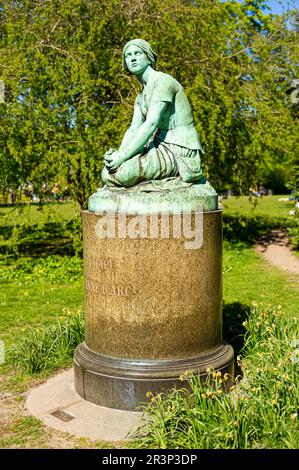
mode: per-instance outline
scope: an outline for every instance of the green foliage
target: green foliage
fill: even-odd
[[[230,393],[224,394],[229,377],[218,372],[210,371],[205,385],[201,383],[198,377],[187,372],[181,379],[187,379],[190,389],[173,390],[168,394],[148,395],[151,400],[145,409],[146,415],[144,424],[133,436],[133,446],[143,448],[179,448],[184,449],[207,448],[297,448],[299,444],[298,429],[296,425],[299,400],[297,368],[298,350],[296,352],[292,343],[298,335],[298,326],[296,320],[284,316],[280,309],[253,304],[243,324],[246,331],[244,339],[245,343],[240,364],[244,375],[243,379],[238,378]]]
[[[74,348],[84,340],[84,320],[83,309],[81,308],[74,312],[66,311],[64,316],[58,318],[55,322],[48,324],[41,328],[32,328],[28,329],[20,341],[8,351],[8,357],[16,366],[21,368],[26,372],[31,374],[47,370],[52,370],[65,365],[73,358]]]
[[[29,180],[34,184],[36,194],[42,195],[44,187],[59,183],[62,188],[67,186],[75,199],[83,206],[89,194],[99,186],[103,152],[109,147],[118,145],[130,121],[134,98],[139,88],[138,83],[121,68],[121,50],[126,41],[135,37],[141,37],[149,41],[157,51],[159,69],[174,75],[185,87],[192,104],[199,133],[206,151],[203,161],[205,174],[218,189],[229,183],[240,192],[258,181],[262,170],[274,171],[278,164],[284,170],[287,178],[292,169],[298,150],[297,132],[298,116],[293,111],[287,92],[291,79],[295,77],[298,60],[298,45],[295,31],[286,28],[287,16],[279,17],[266,12],[263,1],[238,2],[167,0],[161,1],[109,0],[96,1],[78,0],[58,0],[47,2],[36,0],[8,1],[0,12],[0,38],[1,54],[0,77],[6,84],[6,104],[0,104],[0,153],[1,157],[0,188],[17,187]]]

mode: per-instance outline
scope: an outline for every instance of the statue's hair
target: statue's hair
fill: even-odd
[[[156,68],[157,56],[156,54],[151,47],[149,43],[142,39],[133,39],[126,43],[123,49],[122,58],[122,63],[124,68],[128,71],[128,70],[125,59],[125,53],[129,46],[134,45],[138,47],[144,52],[145,52],[150,62],[151,67],[154,69]]]

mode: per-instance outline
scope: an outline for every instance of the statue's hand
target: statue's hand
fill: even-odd
[[[124,155],[121,153],[117,151],[115,151],[111,154],[106,153],[104,157],[105,165],[107,168],[109,172],[113,172],[117,170],[117,169],[125,160]]]
[[[104,156],[104,160],[106,156],[109,156],[115,152],[117,150],[114,148],[110,148],[109,150],[105,152]]]

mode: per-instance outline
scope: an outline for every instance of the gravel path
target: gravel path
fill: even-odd
[[[258,253],[265,259],[273,265],[281,269],[297,275],[299,276],[299,260],[292,252],[290,247],[289,240],[285,231],[281,230],[272,230],[268,235],[260,239],[255,248]]]

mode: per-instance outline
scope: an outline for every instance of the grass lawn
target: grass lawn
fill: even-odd
[[[250,198],[247,196],[236,196],[225,199],[221,201],[225,214],[234,215],[240,215],[252,217],[254,216],[259,217],[268,218],[276,221],[280,221],[282,224],[292,221],[292,218],[289,213],[294,207],[294,201],[281,201],[281,199],[286,199],[290,196],[279,195],[274,196],[266,196],[259,198],[254,197]]]
[[[73,203],[48,203],[42,210],[35,204],[19,209],[8,207],[0,207],[0,336],[7,348],[18,342],[29,326],[37,329],[61,315],[64,308],[74,310],[83,304],[82,269],[78,263],[76,277],[67,282],[62,274],[65,258],[61,258],[61,264],[54,270],[51,256],[61,257],[75,253],[71,246],[70,229],[65,228],[68,221],[73,218],[77,210]],[[253,250],[252,243],[258,234],[272,227],[287,227],[292,220],[288,212],[292,209],[293,203],[280,201],[281,196],[269,196],[254,201],[256,205],[252,204],[247,197],[232,197],[222,201],[224,209],[224,256],[223,261],[224,283],[224,300],[226,305],[238,303],[246,305],[254,301],[281,306],[286,315],[298,316],[298,280],[291,276],[269,265]],[[8,362],[2,369],[2,377],[0,381],[0,393],[11,394],[17,389],[20,395],[14,399],[12,406],[18,411],[14,414],[8,411],[9,418],[0,441],[0,447],[33,447],[54,446],[57,439],[63,447],[84,447],[92,445],[85,440],[78,440],[63,436],[55,431],[45,431],[41,424],[23,412],[24,390],[45,378],[47,374],[31,376],[16,372]],[[23,255],[33,260],[34,276],[22,269]],[[18,236],[14,238],[14,228],[19,224],[25,224],[25,228],[19,228]],[[111,443],[97,443],[97,447],[105,446],[112,447]],[[17,266],[19,275],[12,275]],[[28,437],[23,431],[28,428]]]
[[[15,205],[15,206],[8,205],[4,206],[0,206],[0,225],[3,226],[3,221],[7,227],[23,222],[26,218],[28,225],[40,224],[41,220],[54,221],[67,221],[79,211],[78,206],[72,202],[53,202],[47,203],[41,206],[37,203]]]
[[[77,282],[72,285],[60,285],[59,283],[39,282],[29,282],[25,283],[19,282],[12,282],[8,283],[2,280],[0,283],[0,296],[0,325],[1,339],[3,339],[8,347],[18,339],[25,329],[30,326],[37,328],[46,323],[61,315],[64,308],[73,310],[79,307],[83,302],[83,289],[82,282]]]
[[[298,296],[299,292],[298,281],[290,274],[282,272],[279,268],[272,267],[250,248],[243,247],[239,249],[230,247],[228,244],[224,250],[223,266],[224,278],[224,299],[225,303],[241,302],[243,304],[248,304],[255,301],[278,306],[281,305],[284,312],[289,315],[298,316]]]

